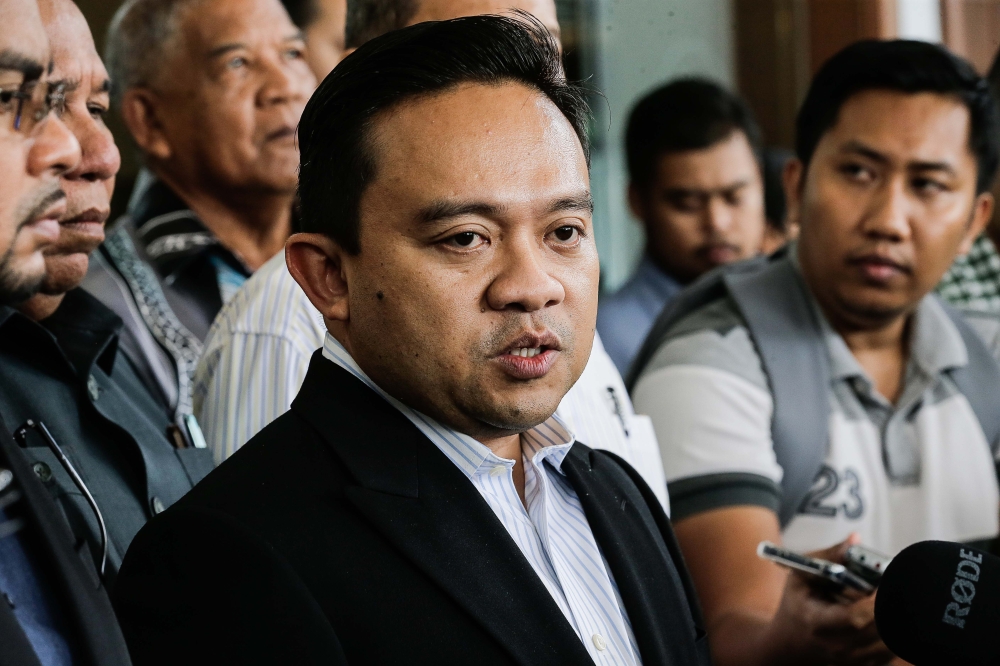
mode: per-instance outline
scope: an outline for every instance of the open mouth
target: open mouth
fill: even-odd
[[[498,363],[507,375],[514,379],[523,380],[537,379],[546,375],[551,369],[560,353],[560,343],[557,336],[550,332],[539,334],[531,333],[522,335],[511,343],[509,347],[495,358]]]

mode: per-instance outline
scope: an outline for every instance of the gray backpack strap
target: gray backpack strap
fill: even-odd
[[[966,398],[978,420],[993,454],[996,455],[1000,444],[1000,365],[977,333],[960,312],[939,299],[944,309],[960,333],[967,351],[968,362],[966,366],[953,369],[949,374],[959,390]]]
[[[811,488],[827,454],[830,408],[829,399],[830,367],[821,329],[809,301],[804,282],[788,259],[778,259],[755,273],[727,275],[724,279],[730,294],[745,320],[769,381],[773,398],[772,437],[777,462],[783,468],[782,495],[779,517],[782,528],[791,521]]]
[[[804,282],[782,250],[769,258],[763,257],[716,269],[687,288],[661,313],[630,370],[627,381],[628,391],[632,391],[639,376],[676,325],[688,314],[727,295],[733,299],[745,321],[769,381],[773,397],[772,438],[777,461],[784,471],[779,519],[782,527],[789,523],[811,488],[827,454],[830,405],[828,391],[830,379],[829,360],[819,324],[811,307]]]
[[[655,322],[624,378],[627,389],[631,394],[640,375],[670,333],[672,328],[683,318],[704,306],[726,296],[727,287],[724,281],[725,276],[731,274],[757,271],[767,264],[767,258],[759,257],[745,261],[720,267],[709,272],[684,289],[672,300],[668,303]]]

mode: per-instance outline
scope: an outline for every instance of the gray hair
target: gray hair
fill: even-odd
[[[113,83],[112,98],[115,105],[119,105],[123,92],[131,88],[151,85],[163,67],[165,53],[178,28],[180,9],[190,4],[195,0],[127,0],[114,15],[108,30],[105,52],[105,62]]]

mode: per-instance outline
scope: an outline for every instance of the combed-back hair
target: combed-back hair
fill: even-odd
[[[293,24],[302,30],[306,30],[320,15],[319,9],[317,5],[317,0],[280,0]]]
[[[105,63],[113,83],[112,97],[116,104],[120,101],[121,93],[130,88],[149,85],[162,71],[166,49],[176,34],[180,10],[196,0],[127,0],[115,13],[108,29],[105,51]]]
[[[418,0],[348,0],[347,9],[345,42],[346,48],[357,48],[374,38],[408,25],[418,10]]]
[[[815,75],[796,119],[796,154],[807,168],[823,135],[836,124],[841,108],[853,96],[866,90],[886,90],[912,94],[929,92],[953,97],[965,105],[970,115],[969,149],[978,162],[977,193],[986,191],[992,183],[1000,160],[1000,111],[988,84],[968,62],[939,45],[919,41],[903,40],[880,41],[864,40],[848,46],[829,59]]]
[[[734,131],[743,131],[759,163],[762,158],[762,142],[761,133],[751,111],[741,99],[713,81],[692,77],[676,80],[653,90],[641,99],[632,110],[627,124],[625,144],[630,181],[642,190],[651,184],[658,160],[664,155],[684,151],[705,149],[729,138]]]
[[[300,163],[299,188],[302,231],[327,234],[349,253],[358,253],[360,199],[377,172],[377,152],[370,139],[381,115],[406,101],[443,92],[467,82],[495,86],[510,82],[525,85],[545,95],[561,111],[573,127],[589,164],[588,121],[590,112],[581,88],[566,82],[560,62],[558,46],[543,25],[529,15],[518,11],[515,16],[475,16],[444,21],[422,23],[377,37],[344,59],[322,83],[305,107],[299,126]]]

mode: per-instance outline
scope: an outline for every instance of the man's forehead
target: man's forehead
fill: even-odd
[[[3,61],[0,65],[0,69],[22,71],[28,68],[48,67],[50,58],[49,49],[38,8],[34,0],[1,0],[0,5],[0,23],[5,27],[0,32],[0,57]]]
[[[889,157],[935,161],[948,160],[955,161],[972,156],[969,143],[970,115],[966,106],[956,97],[931,92],[907,93],[884,90],[869,90],[854,95],[844,103],[836,121],[827,133],[827,137],[837,152],[863,152],[859,147],[865,147]]]
[[[66,82],[72,87],[78,85],[85,76],[89,75],[94,79],[90,85],[100,88],[107,84],[108,74],[98,53],[86,19],[71,0],[42,0],[41,6],[45,30],[52,48],[53,69],[52,76],[54,80]]]
[[[182,15],[183,30],[190,45],[201,55],[209,55],[220,46],[231,44],[249,45],[262,41],[270,41],[296,37],[299,33],[278,0],[209,0],[192,4]]]

